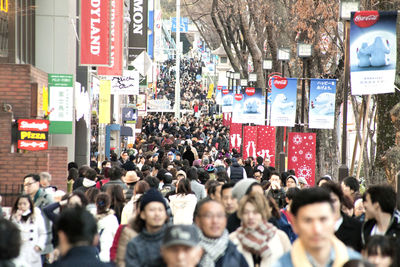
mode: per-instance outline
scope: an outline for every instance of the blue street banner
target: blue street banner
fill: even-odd
[[[271,126],[280,126],[293,127],[295,124],[296,109],[297,91],[297,78],[292,78],[276,77],[278,78],[273,78],[272,83],[271,102],[272,100],[271,109]]]
[[[265,96],[262,95],[262,88],[247,87],[242,94],[241,89],[234,93],[233,107],[232,114],[232,122],[235,123],[243,123],[241,124],[252,123],[258,125],[265,125]]]
[[[182,33],[186,33],[188,32],[188,28],[189,20],[187,17],[180,17],[180,32]],[[176,32],[176,17],[173,17],[172,19],[172,23],[171,32]]]
[[[394,87],[396,64],[396,29],[397,11],[393,12],[363,11],[358,12],[352,12],[350,28],[350,59],[351,81],[351,90],[353,95],[364,95],[390,93],[394,93]]]
[[[233,99],[234,95],[232,90],[231,92],[226,86],[223,86],[221,92],[222,90],[222,112],[232,112],[233,106]]]
[[[330,79],[311,79],[310,86],[309,116],[309,129],[334,129],[335,109],[336,83],[336,80]]]

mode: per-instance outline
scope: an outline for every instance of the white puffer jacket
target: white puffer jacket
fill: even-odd
[[[173,195],[169,197],[170,201],[170,205],[173,216],[173,223],[176,224],[192,224],[193,222],[193,214],[195,207],[197,203],[197,197],[193,194],[189,194],[185,195],[181,194],[176,194],[178,195]]]
[[[110,210],[105,214],[100,214],[96,215],[97,222],[98,232],[100,236],[99,242],[100,246],[100,251],[99,256],[101,261],[106,262],[110,262],[110,249],[113,243],[114,237],[119,226],[117,218],[114,214],[114,210]]]

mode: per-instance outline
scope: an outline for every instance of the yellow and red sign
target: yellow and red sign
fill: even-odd
[[[44,150],[48,149],[48,140],[49,122],[48,120],[26,119],[18,119],[18,148],[20,149],[33,151]]]

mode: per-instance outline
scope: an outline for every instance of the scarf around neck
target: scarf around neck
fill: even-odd
[[[213,260],[211,261],[217,262],[219,258],[221,258],[224,254],[228,246],[229,240],[229,235],[227,230],[225,229],[221,237],[215,239],[209,238],[204,236],[200,229],[199,228],[200,239],[200,243],[201,247],[203,247],[208,256]]]
[[[253,229],[248,228],[244,226],[239,227],[237,231],[237,236],[240,242],[244,249],[250,252],[255,255],[259,256],[264,254],[270,251],[269,241],[276,235],[277,231],[276,227],[266,221],[262,221],[257,228]]]

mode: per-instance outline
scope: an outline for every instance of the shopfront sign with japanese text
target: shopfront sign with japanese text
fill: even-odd
[[[24,119],[20,119],[16,122],[18,122],[18,149],[27,150],[33,151],[44,150],[48,149],[48,142],[49,120]]]

